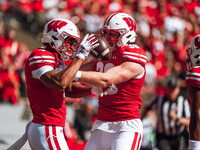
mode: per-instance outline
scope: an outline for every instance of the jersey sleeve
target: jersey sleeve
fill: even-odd
[[[124,61],[131,61],[137,63],[138,63],[144,67],[145,67],[146,61],[147,63],[147,58],[146,54],[142,48],[137,45],[133,44],[131,45],[130,45],[126,47],[124,47],[123,55],[122,56]]]
[[[196,66],[198,67],[195,67],[191,69],[189,69],[191,70],[187,72],[186,79],[186,86],[189,87],[195,87],[200,88],[200,66]]]
[[[38,79],[45,73],[54,69],[56,62],[55,58],[51,53],[46,50],[40,49],[42,50],[38,50],[32,53],[33,54],[29,57],[28,62],[29,68],[31,71],[33,78]]]

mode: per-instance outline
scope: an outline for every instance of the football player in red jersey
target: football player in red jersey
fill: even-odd
[[[130,150],[139,150],[141,143],[141,138],[143,130],[143,126],[140,117],[140,109],[142,102],[140,94],[141,89],[144,83],[145,75],[145,66],[147,59],[145,52],[142,48],[134,43],[136,36],[136,24],[134,20],[130,15],[123,13],[112,13],[105,21],[102,29],[100,30],[102,35],[109,43],[112,49],[112,59],[107,62],[96,61],[96,63],[90,62],[82,66],[81,68],[79,81],[92,86],[92,93],[99,95],[98,120],[93,125],[91,132],[91,136],[86,145],[85,150],[123,150],[121,149]],[[92,70],[94,71],[87,71]]]
[[[187,70],[186,83],[188,96],[190,101],[191,115],[190,123],[189,128],[189,133],[190,137],[189,144],[189,150],[200,150],[200,34],[195,37],[194,37],[189,46],[189,48],[185,51],[187,51],[187,55],[186,62]]]
[[[78,29],[75,24],[68,20],[64,19],[53,19],[46,24],[43,31],[42,43],[45,45],[45,48],[36,48],[30,55],[26,63],[25,68],[25,73],[28,97],[33,116],[32,121],[27,130],[28,141],[31,148],[32,149],[42,150],[51,149],[51,150],[56,149],[65,150],[69,149],[64,137],[63,130],[64,125],[65,127],[66,110],[65,97],[65,89],[70,86],[71,83],[79,77],[79,73],[77,73],[83,61],[88,55],[91,49],[95,47],[94,40],[93,36],[86,35],[78,48],[78,46],[80,39],[80,34]],[[68,67],[66,67],[64,61],[70,60],[69,59],[73,60]]]

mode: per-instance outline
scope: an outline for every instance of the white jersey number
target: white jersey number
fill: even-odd
[[[111,63],[104,64],[106,65],[104,66],[105,65],[101,62],[98,62],[97,65],[97,71],[101,72],[105,72],[111,68],[115,66]],[[113,85],[109,86],[107,90],[103,93],[102,92],[102,96],[105,95],[111,95],[116,94],[118,90],[116,86],[117,85]]]
[[[106,65],[104,66],[105,65],[101,62],[98,62],[97,65],[97,71],[101,72],[105,72],[109,69],[113,67],[115,66],[111,63],[104,64]]]

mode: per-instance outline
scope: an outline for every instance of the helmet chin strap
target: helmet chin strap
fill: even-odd
[[[60,56],[62,60],[65,60],[66,61],[70,59],[71,58],[63,53],[63,52],[56,50]]]

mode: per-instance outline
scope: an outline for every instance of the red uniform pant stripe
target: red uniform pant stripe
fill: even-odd
[[[53,148],[49,135],[49,126],[45,126],[45,130],[47,142],[50,149],[51,150],[53,150]]]
[[[56,146],[57,150],[61,150],[60,146],[58,142],[56,131],[56,127],[54,125],[52,128],[53,132],[54,137],[53,135],[54,142]]]
[[[135,135],[133,141],[131,150],[139,150],[141,139],[141,135],[139,133],[135,132]],[[137,148],[136,149],[136,147],[137,147]]]
[[[138,143],[137,148],[136,150],[139,150],[141,143],[141,134],[139,134],[139,139]]]

